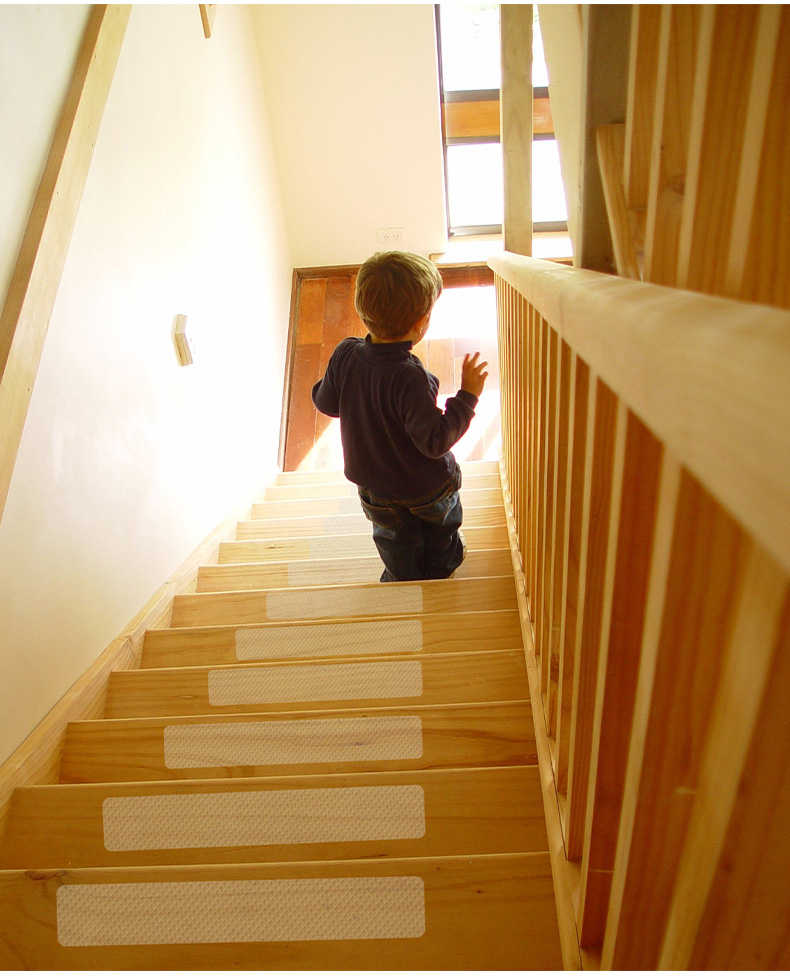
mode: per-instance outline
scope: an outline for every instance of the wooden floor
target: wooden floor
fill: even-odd
[[[0,845],[0,965],[7,969],[556,969],[562,962],[524,657],[498,475],[494,465],[468,464],[468,556],[461,571],[451,580],[390,584],[373,583],[369,534],[300,534],[318,499],[349,501],[342,479],[330,474],[284,475],[256,510],[254,541],[227,543],[217,565],[201,569],[195,591],[177,597],[171,626],[147,633],[141,669],[112,674],[103,719],[71,723],[68,729],[58,785],[20,788],[14,794],[7,832]],[[362,561],[367,577],[343,583],[344,566]]]
[[[318,269],[314,272],[297,272],[294,288],[290,349],[290,363],[285,426],[284,471],[343,469],[338,424],[315,411],[310,395],[313,385],[322,377],[334,347],[347,336],[365,337],[366,331],[354,308],[355,267],[335,270]],[[493,276],[485,264],[471,267],[440,268],[445,288],[435,307],[428,336],[412,350],[440,381],[440,403],[460,387],[460,366],[466,353],[480,350],[490,366],[490,374],[471,429],[454,451],[459,460],[496,459],[499,441],[499,397]]]

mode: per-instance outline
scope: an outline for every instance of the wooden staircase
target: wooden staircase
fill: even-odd
[[[466,464],[463,494],[468,558],[452,580],[379,584],[381,566],[352,488],[338,475],[285,473],[238,530],[237,541],[221,545],[218,564],[201,568],[193,591],[176,596],[170,627],[147,632],[141,669],[111,674],[103,719],[71,723],[67,731],[58,785],[17,788],[0,851],[0,964],[7,969],[554,969],[563,967],[518,607],[497,465]]]

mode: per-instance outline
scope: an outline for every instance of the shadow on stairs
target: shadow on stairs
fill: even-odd
[[[68,726],[59,785],[17,788],[0,854],[0,962],[6,969],[559,969],[562,962],[518,609],[497,465],[466,463],[463,500],[468,558],[452,580],[379,584],[381,566],[351,485],[329,474],[284,474],[238,530],[237,541],[221,545],[218,564],[200,569],[195,592],[176,597],[170,628],[147,632],[141,669],[112,673],[104,718]]]

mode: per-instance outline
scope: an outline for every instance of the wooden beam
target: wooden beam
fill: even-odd
[[[501,132],[504,172],[504,209],[503,232],[505,249],[511,252],[528,255],[532,253],[532,181],[533,93],[531,76],[532,60],[532,26],[533,8],[531,4],[502,4],[500,8],[501,51],[502,59],[501,102]]]
[[[646,219],[643,279],[658,284],[674,285],[677,277],[677,252],[684,193],[699,22],[699,10],[697,5],[662,5],[659,34],[655,110]]]
[[[445,135],[448,139],[458,138],[493,137],[500,138],[500,106],[499,99],[481,101],[454,101],[444,103]],[[554,130],[549,97],[533,99],[533,134],[554,135]]]
[[[677,287],[722,295],[734,223],[735,203],[740,179],[739,162],[747,120],[759,9],[757,5],[705,5],[701,15],[682,219],[678,244]]]
[[[4,509],[47,332],[98,133],[130,13],[131,5],[96,5],[92,8],[77,60],[24,236],[0,318],[0,461],[0,519]]]

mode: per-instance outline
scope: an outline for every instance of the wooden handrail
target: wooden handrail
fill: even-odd
[[[496,274],[515,288],[674,455],[786,569],[790,570],[790,399],[787,394],[790,374],[790,312],[617,278],[506,253],[488,261]]]
[[[91,11],[70,83],[0,317],[0,513],[2,517],[47,332],[98,133],[132,5],[95,5]]]

